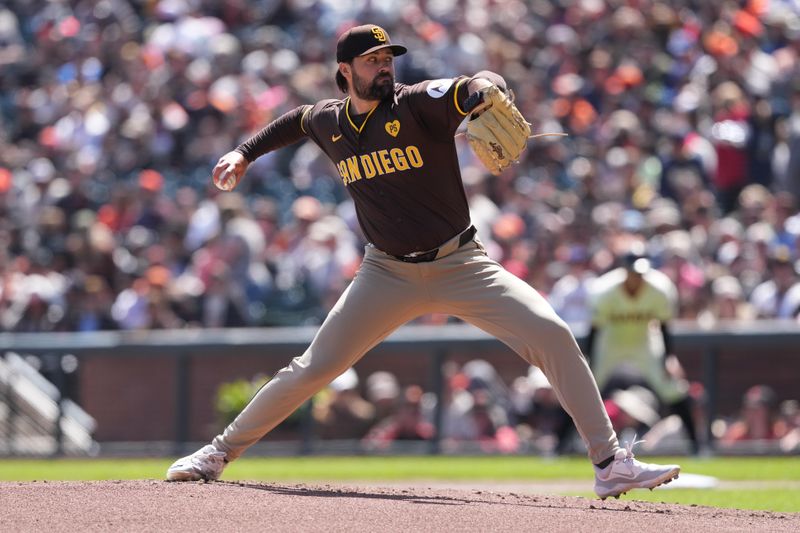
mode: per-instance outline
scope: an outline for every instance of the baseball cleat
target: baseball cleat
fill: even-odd
[[[602,469],[595,467],[595,482],[594,489],[599,498],[604,500],[610,496],[617,498],[629,491],[636,488],[646,488],[651,490],[656,487],[670,482],[678,477],[680,469],[679,465],[660,465],[644,463],[635,459],[631,449],[635,442],[627,444],[626,449],[619,449],[616,453],[613,461],[607,467]]]
[[[226,455],[225,452],[218,451],[213,445],[209,444],[190,455],[177,460],[167,470],[166,477],[168,481],[192,481],[207,480],[205,481],[217,480],[221,475],[227,463],[225,460]]]

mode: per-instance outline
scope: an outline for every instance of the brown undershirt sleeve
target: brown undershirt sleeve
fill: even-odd
[[[307,136],[302,127],[301,120],[303,115],[310,106],[299,106],[275,119],[245,142],[238,146],[235,150],[240,153],[250,162],[267,153],[299,141]]]

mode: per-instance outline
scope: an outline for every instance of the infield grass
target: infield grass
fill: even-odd
[[[517,485],[522,492],[527,484],[540,493],[566,494],[594,497],[591,488],[593,476],[590,464],[583,458],[500,457],[496,456],[464,457],[405,456],[379,457],[341,457],[314,456],[310,457],[246,457],[234,463],[226,470],[224,479],[277,482],[367,482],[371,485],[396,484],[454,483],[463,488],[479,488],[495,484],[499,487]],[[682,472],[716,477],[721,483],[714,489],[658,489],[654,491],[637,490],[622,497],[627,499],[785,512],[800,512],[800,461],[797,457],[767,458],[713,458],[705,459],[648,457],[643,460],[651,462],[676,462],[682,466]],[[46,460],[12,459],[0,460],[0,481],[161,479],[173,459],[129,458],[123,459],[56,459]]]

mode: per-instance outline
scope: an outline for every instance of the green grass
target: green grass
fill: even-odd
[[[712,490],[688,489],[677,489],[671,490],[657,489],[653,491],[639,490],[624,495],[621,499],[641,500],[652,502],[663,502],[723,508],[729,508],[781,512],[800,512],[800,489],[795,485],[793,489],[779,488],[763,488],[746,490],[732,489],[716,489]],[[572,495],[588,497],[594,497],[592,493],[565,493]]]
[[[424,481],[545,483],[563,481],[592,481],[592,471],[589,462],[580,458],[561,458],[554,460],[531,457],[317,457],[244,458],[234,463],[226,470],[225,479],[288,482],[346,482],[367,481],[371,482]],[[800,459],[790,458],[724,458],[702,459],[674,458],[646,458],[654,462],[678,462],[686,473],[714,476],[722,482],[722,487],[710,490],[682,489],[633,492],[623,498],[734,508],[788,512],[800,512]],[[104,459],[0,460],[0,481],[64,480],[161,479],[172,459]],[[589,491],[574,494],[593,497]]]

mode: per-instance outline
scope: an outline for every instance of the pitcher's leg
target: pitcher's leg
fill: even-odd
[[[225,452],[229,461],[237,458],[250,446],[255,443],[287,417],[305,401],[352,365],[371,348],[402,324],[419,315],[423,307],[419,304],[414,283],[395,278],[387,279],[387,272],[362,264],[362,270],[331,311],[304,354],[294,359],[265,384],[235,420],[212,441],[215,448]]]
[[[619,445],[589,367],[574,337],[566,324],[560,319],[546,300],[532,287],[490,260],[473,257],[468,268],[462,268],[457,276],[451,276],[451,282],[444,282],[436,296],[450,305],[447,311],[481,328],[500,339],[531,364],[540,367],[552,385],[562,405],[574,420],[577,429],[587,447],[592,462],[598,463],[614,455]]]

